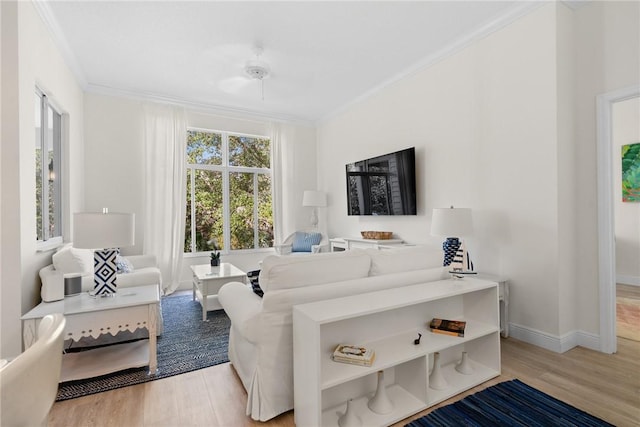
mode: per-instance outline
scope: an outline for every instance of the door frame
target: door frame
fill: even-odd
[[[616,279],[615,256],[615,235],[613,185],[612,128],[612,114],[613,104],[640,96],[640,85],[636,85],[597,95],[597,173],[598,217],[598,249],[600,320],[600,350],[605,353],[615,353],[617,349],[616,324]]]

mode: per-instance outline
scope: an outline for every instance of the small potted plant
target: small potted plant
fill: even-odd
[[[220,255],[219,248],[215,239],[213,239],[207,242],[213,249],[213,250],[210,255],[211,259],[210,260],[210,264],[212,267],[216,267],[220,265]]]

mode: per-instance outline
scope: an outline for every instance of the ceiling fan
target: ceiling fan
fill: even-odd
[[[234,93],[242,89],[253,81],[255,80],[259,80],[261,85],[261,94],[263,102],[264,100],[264,79],[268,77],[271,71],[269,65],[264,61],[260,59],[263,49],[261,46],[255,46],[253,49],[254,54],[257,55],[255,59],[247,61],[244,66],[244,75],[224,79],[219,82],[220,89],[226,92]]]

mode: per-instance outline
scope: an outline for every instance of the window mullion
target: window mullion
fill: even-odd
[[[253,215],[254,221],[253,219],[254,229],[254,249],[257,249],[259,246],[259,237],[258,233],[259,227],[258,204],[258,198],[259,200],[258,193],[259,193],[258,188],[258,173],[253,173],[253,198],[254,204]]]
[[[190,167],[190,193],[191,215],[191,252],[194,253],[196,252],[196,225],[195,218],[196,220],[195,203],[195,181],[196,167]]]
[[[222,187],[223,195],[222,199],[223,201],[223,239],[225,243],[225,252],[228,253],[231,251],[230,208],[230,193],[229,160],[229,134],[223,131],[222,136],[222,162],[224,171],[223,172],[223,189]]]

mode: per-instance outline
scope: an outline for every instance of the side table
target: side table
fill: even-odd
[[[196,265],[190,266],[193,274],[193,300],[198,300],[202,307],[202,320],[207,321],[207,311],[222,309],[222,307],[218,301],[217,293],[222,286],[227,283],[233,281],[238,281],[246,284],[247,277],[245,272],[230,263],[222,263],[217,267],[213,267],[208,264]]]
[[[507,338],[509,335],[509,288],[508,279],[502,276],[498,276],[484,273],[479,273],[473,277],[497,282],[499,285],[500,319],[501,335],[502,337]]]
[[[63,313],[67,321],[63,339],[77,341],[84,337],[96,337],[108,333],[113,335],[126,330],[133,332],[140,328],[147,328],[150,339],[112,345],[75,353],[64,354],[60,382],[93,377],[129,368],[148,366],[150,375],[154,375],[157,370],[156,326],[158,305],[160,300],[158,284],[120,289],[113,297],[93,297],[86,292],[54,302],[43,302],[21,317],[23,324],[23,341],[26,349],[36,342],[38,326],[43,317],[52,313]]]

